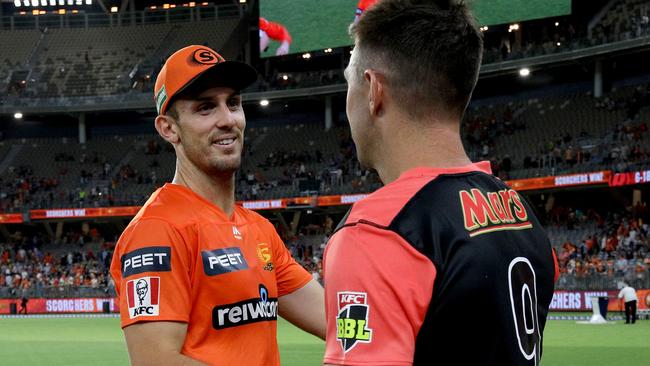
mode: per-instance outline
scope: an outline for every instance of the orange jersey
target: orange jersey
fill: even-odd
[[[286,28],[286,27],[279,23],[269,21],[264,18],[260,17],[259,20],[259,26],[260,30],[264,32],[272,39],[281,42],[287,41],[287,42],[291,43],[292,39],[290,34]]]
[[[359,0],[357,7],[356,14],[358,16],[359,16],[365,11],[377,2],[377,0]]]
[[[252,211],[236,206],[233,218],[228,218],[222,210],[184,186],[167,184],[155,192],[131,222],[118,241],[111,265],[111,274],[115,281],[119,300],[122,328],[143,321],[176,321],[188,323],[187,335],[181,352],[187,356],[211,365],[280,365],[276,336],[277,299],[302,287],[312,278],[291,256],[270,222]]]

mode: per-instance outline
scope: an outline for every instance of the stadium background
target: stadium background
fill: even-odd
[[[151,192],[173,176],[173,152],[154,132],[151,90],[157,73],[168,54],[187,44],[208,44],[229,58],[252,62],[261,73],[258,82],[244,93],[248,125],[244,163],[238,178],[238,198],[243,205],[258,210],[274,223],[297,260],[318,277],[324,242],[352,203],[381,186],[376,175],[357,165],[345,118],[343,71],[351,49],[338,41],[353,18],[356,1],[330,1],[334,6],[309,6],[295,0],[287,11],[286,1],[223,1],[211,2],[130,1],[0,1],[0,317],[0,359],[3,365],[122,365],[127,357],[117,319],[111,314],[114,291],[106,270],[116,238]],[[612,298],[609,305],[610,326],[576,325],[576,321],[590,318],[590,296],[616,296],[617,281],[625,280],[639,290],[640,308],[647,314],[650,287],[647,195],[650,178],[650,141],[646,127],[650,113],[648,58],[650,52],[649,2],[637,0],[573,1],[568,15],[565,1],[556,2],[557,7],[534,7],[528,2],[499,0],[490,9],[510,8],[506,24],[480,22],[487,43],[481,77],[464,123],[463,137],[472,160],[491,160],[495,174],[523,192],[537,210],[560,257],[561,273],[544,342],[543,365],[644,365],[650,357],[650,323],[642,319],[635,327],[621,324],[620,303]],[[281,20],[298,43],[297,23],[307,24],[310,33],[284,57],[259,57],[257,17],[266,11]],[[324,344],[281,321],[278,329],[284,365],[318,365]],[[28,298],[28,315],[17,315],[23,297]],[[336,20],[344,30],[329,37],[324,31],[337,28]],[[503,11],[495,11],[492,19],[503,19]],[[487,316],[476,303],[476,316]]]

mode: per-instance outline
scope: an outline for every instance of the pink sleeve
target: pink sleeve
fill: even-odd
[[[425,316],[431,299],[436,272],[434,265],[428,258],[418,252],[395,232],[365,224],[359,224],[341,229],[332,237],[325,253],[324,264],[325,296],[327,324],[325,363],[339,365],[412,365],[416,338]]]

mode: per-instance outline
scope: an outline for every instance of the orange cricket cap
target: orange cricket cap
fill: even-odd
[[[168,58],[158,75],[155,84],[154,99],[158,113],[162,115],[166,112],[171,100],[182,92],[200,88],[206,89],[213,86],[227,86],[239,91],[247,87],[257,80],[257,73],[254,68],[247,64],[235,61],[227,61],[220,55],[210,48],[205,46],[191,45],[177,51]]]

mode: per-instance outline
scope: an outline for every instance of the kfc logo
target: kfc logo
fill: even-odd
[[[142,316],[159,316],[160,277],[143,277],[143,278],[132,280],[127,282],[127,297],[130,319]]]

